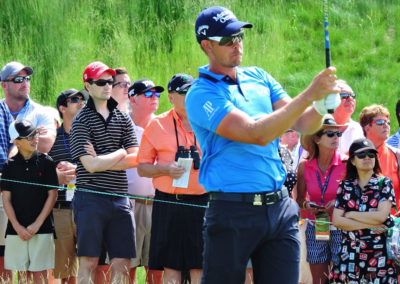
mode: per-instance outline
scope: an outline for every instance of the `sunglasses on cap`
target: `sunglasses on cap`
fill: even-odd
[[[154,96],[158,98],[160,98],[161,94],[161,93],[154,91],[147,91],[141,94],[145,95],[146,98],[152,98]],[[140,93],[139,95],[141,95]]]
[[[75,103],[86,102],[86,100],[80,97],[70,97],[72,98],[68,98],[67,101],[71,103]]]
[[[107,84],[111,85],[112,86],[114,82],[114,79],[104,80],[106,79],[100,79],[95,81],[93,80],[89,80],[87,81],[91,84],[96,84],[98,86],[102,87],[106,85]]]
[[[189,90],[190,88],[190,86],[188,86],[188,87],[182,90],[176,91],[179,95],[185,96]]]
[[[386,125],[390,126],[390,120],[388,119],[377,119],[373,121],[370,124],[371,127],[373,123],[374,124],[375,124],[379,126],[383,126],[384,124],[388,124]]]
[[[325,134],[330,138],[334,137],[334,135],[337,135],[337,137],[341,137],[343,133],[342,131],[338,131],[326,130],[328,131],[323,131],[321,135],[321,137],[324,133]]]
[[[30,77],[29,75],[27,76],[18,76],[14,78],[10,79],[3,80],[7,82],[12,82],[18,84],[22,83],[25,79],[26,82],[30,82]]]
[[[221,36],[208,37],[209,40],[211,40],[219,42],[219,45],[222,46],[226,46],[224,45],[231,46],[236,42],[240,42],[243,40],[244,34],[244,30],[240,30],[239,32],[230,36],[219,37]]]
[[[113,88],[118,85],[122,88],[128,88],[132,85],[131,84],[130,82],[116,82],[118,83],[114,83],[112,86]]]
[[[377,157],[376,156],[376,153],[371,151],[366,151],[362,152],[355,154],[356,157],[360,159],[363,159],[367,157],[367,156],[372,159],[373,158]]]
[[[38,131],[26,137],[20,137],[16,138],[17,140],[26,139],[28,141],[33,141],[35,139],[39,138],[40,134],[40,132]]]
[[[354,99],[356,98],[356,94],[354,93],[340,93],[340,98],[342,99],[346,99],[346,100],[350,97]]]

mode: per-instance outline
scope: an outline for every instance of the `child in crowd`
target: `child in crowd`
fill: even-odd
[[[37,151],[40,129],[34,127],[29,120],[17,120],[11,124],[9,130],[11,141],[18,148],[18,153],[13,157],[8,159],[3,168],[1,186],[4,208],[9,220],[6,231],[5,254],[5,268],[11,270],[17,270],[19,283],[48,283],[46,270],[54,268],[54,229],[53,218],[51,213],[57,197],[57,190],[58,182],[55,164],[49,156]],[[43,185],[50,185],[55,187],[49,187]]]

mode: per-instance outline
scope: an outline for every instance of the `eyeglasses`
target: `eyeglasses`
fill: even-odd
[[[86,100],[82,98],[78,97],[70,97],[72,98],[68,98],[68,101],[71,103],[75,103],[86,102]]]
[[[366,151],[362,152],[355,154],[356,157],[360,159],[363,159],[367,157],[367,156],[372,159],[373,158],[377,157],[376,156],[376,153],[371,151]]]
[[[236,42],[240,42],[243,40],[244,34],[244,30],[242,30],[237,33],[230,36],[219,37],[221,36],[208,37],[209,40],[213,40],[219,42],[219,45],[222,46],[226,46],[224,45],[231,46]]]
[[[375,124],[379,126],[383,126],[384,124],[388,124],[386,125],[390,126],[390,120],[388,119],[377,119],[373,121],[370,124],[371,127],[373,123],[374,124]]]
[[[342,131],[336,131],[329,130],[322,132],[322,134],[321,135],[325,134],[330,138],[334,137],[334,135],[337,135],[337,137],[341,137],[343,133]]]
[[[152,98],[154,96],[158,98],[160,98],[161,93],[153,91],[148,91],[141,94],[144,94],[146,98]]]
[[[28,141],[33,141],[35,139],[39,138],[40,134],[40,132],[36,132],[36,133],[30,135],[26,137],[18,137],[17,140],[26,139]]]
[[[107,84],[111,85],[112,86],[114,82],[114,79],[104,80],[105,79],[100,79],[95,81],[93,80],[87,81],[91,84],[93,84],[93,83],[97,85],[98,86],[102,87],[106,85]]]
[[[354,93],[340,93],[340,98],[342,99],[346,99],[346,100],[350,97],[354,99],[356,98],[356,94]]]
[[[29,75],[27,76],[18,76],[14,78],[10,79],[3,80],[5,81],[12,82],[18,84],[22,83],[25,79],[26,82],[30,82],[30,77]]]
[[[117,85],[118,85],[122,88],[128,88],[132,85],[131,84],[130,82],[116,82],[118,83],[114,83],[113,86],[112,84],[113,88]]]

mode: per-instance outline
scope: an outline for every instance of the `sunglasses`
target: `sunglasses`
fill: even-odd
[[[40,134],[40,132],[36,132],[35,134],[30,135],[26,137],[18,137],[17,140],[26,139],[28,141],[33,141],[35,139],[39,138]]]
[[[23,82],[25,80],[26,82],[30,82],[30,77],[29,75],[27,76],[18,76],[14,78],[10,79],[4,80],[5,81],[11,82],[19,84]]]
[[[369,159],[370,157],[371,159],[376,157],[376,153],[374,152],[368,151],[364,151],[366,152],[361,152],[354,155],[358,158],[361,159],[362,159],[366,158],[368,155]]]
[[[128,88],[132,85],[131,84],[130,82],[116,82],[118,83],[114,83],[113,86],[112,84],[113,88],[118,85],[122,88]]]
[[[321,135],[325,134],[330,138],[334,137],[334,135],[337,135],[337,137],[341,137],[343,133],[342,131],[336,131],[329,130],[322,132],[322,134]]]
[[[356,94],[354,93],[340,93],[340,98],[343,99],[348,99],[350,97],[354,99],[356,98]]]
[[[160,98],[161,94],[161,93],[154,91],[148,91],[141,94],[144,94],[146,98],[152,98],[154,96],[158,98]]]
[[[111,85],[112,86],[114,82],[114,79],[104,80],[106,79],[100,79],[95,81],[93,80],[92,80],[88,83],[93,84],[93,83],[96,84],[98,86],[102,87],[106,85],[107,84]]]
[[[231,46],[236,42],[240,42],[243,40],[244,34],[244,30],[242,30],[237,33],[230,36],[219,37],[221,36],[208,37],[209,40],[213,40],[219,42],[219,45],[222,46],[226,46],[224,45]]]
[[[373,123],[374,124],[375,124],[379,126],[383,126],[384,124],[388,124],[386,125],[390,126],[390,120],[386,119],[377,119],[373,121],[370,124],[371,127]]]
[[[86,100],[82,98],[78,97],[71,97],[73,98],[68,98],[68,101],[71,103],[75,103],[86,102]]]

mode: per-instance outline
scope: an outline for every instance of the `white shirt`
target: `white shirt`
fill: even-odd
[[[133,168],[126,169],[127,178],[128,182],[128,193],[136,196],[147,197],[154,197],[155,193],[155,190],[152,182],[152,178],[140,177],[137,172],[137,167]],[[132,120],[138,143],[140,144],[144,130],[142,127],[136,125]]]

